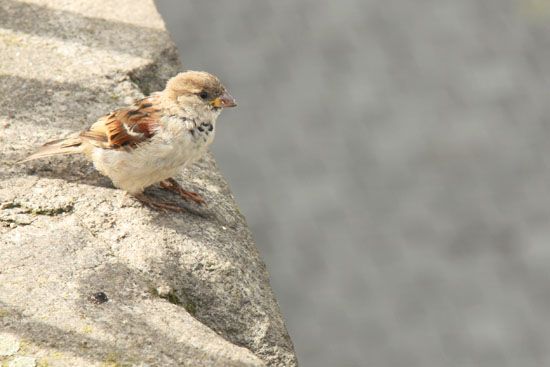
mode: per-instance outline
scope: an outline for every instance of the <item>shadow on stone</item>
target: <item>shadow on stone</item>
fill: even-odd
[[[34,160],[20,164],[22,170],[25,174],[42,178],[55,179],[61,179],[70,182],[92,186],[116,189],[110,179],[102,175],[94,168],[92,164],[86,161],[83,157],[75,156],[61,156]]]
[[[214,338],[215,334],[200,325],[195,321],[178,312],[179,322],[187,325],[189,330],[181,330],[181,333],[169,329],[166,324],[155,325],[160,320],[152,320],[148,315],[148,311],[174,307],[162,304],[157,308],[159,296],[152,291],[155,284],[152,277],[131,269],[120,263],[112,263],[103,265],[80,280],[79,298],[73,301],[78,314],[78,319],[59,327],[25,317],[24,312],[9,305],[0,300],[0,330],[16,335],[31,349],[35,346],[72,354],[76,356],[108,365],[138,365],[165,366],[185,365],[190,359],[197,360],[197,355],[203,357],[205,366],[243,365],[237,361],[218,356],[213,356],[209,350],[196,347],[196,340],[188,342],[187,339],[201,338]],[[109,300],[100,304],[91,301],[90,295],[102,291]],[[59,356],[45,356],[38,361],[46,364],[49,358],[59,359]],[[187,335],[193,332],[201,335]],[[67,330],[72,328],[81,330]],[[154,352],[148,354],[149,349]]]
[[[36,120],[32,122],[34,126],[40,126],[46,123],[50,127],[68,128],[77,130],[87,122],[87,111],[81,107],[87,107],[91,110],[96,103],[106,102],[113,103],[113,99],[101,90],[88,88],[79,83],[61,82],[50,80],[40,80],[9,75],[0,75],[0,90],[10,92],[0,97],[0,116],[16,119],[19,114],[24,114],[29,111],[42,108],[46,121]],[[30,121],[22,121],[20,125],[29,127]],[[64,99],[63,103],[59,105],[60,99]],[[80,108],[68,108],[76,105]],[[62,116],[62,119],[56,119],[56,116]]]
[[[78,332],[65,330],[44,322],[31,319],[24,316],[22,310],[14,308],[0,300],[0,305],[3,315],[0,319],[1,330],[15,335],[31,347],[35,345],[43,348],[54,349],[61,352],[68,352],[80,357],[89,359],[93,361],[105,362],[121,352],[113,344],[104,342],[95,338],[85,335],[85,332]],[[129,351],[123,353],[125,360],[136,360],[138,356]],[[44,357],[47,361],[48,356]]]

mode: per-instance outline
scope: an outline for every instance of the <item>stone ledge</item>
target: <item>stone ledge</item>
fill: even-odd
[[[24,156],[40,143],[85,128],[101,115],[162,86],[167,78],[182,70],[176,51],[152,2],[148,0],[102,1],[6,1],[0,3],[0,274],[0,363],[46,366],[293,366],[297,364],[292,345],[270,287],[267,274],[245,222],[211,155],[183,173],[179,179],[189,188],[201,193],[209,204],[206,208],[175,215],[158,213],[143,207],[115,188],[80,157],[58,157],[14,166],[14,161]],[[2,347],[10,343],[17,343],[17,350],[2,354]],[[103,292],[109,300],[103,304],[98,292]],[[167,194],[152,188],[152,194],[162,196]]]

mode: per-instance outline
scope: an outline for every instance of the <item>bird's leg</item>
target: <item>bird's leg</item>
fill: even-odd
[[[161,187],[167,190],[172,191],[180,195],[184,200],[188,201],[192,201],[199,205],[205,204],[205,201],[202,196],[197,193],[185,190],[176,180],[172,178],[168,178],[168,179],[161,181],[160,184]]]
[[[175,203],[157,200],[148,196],[143,193],[138,194],[133,194],[132,196],[145,205],[151,208],[160,210],[164,211],[183,212],[186,210]]]

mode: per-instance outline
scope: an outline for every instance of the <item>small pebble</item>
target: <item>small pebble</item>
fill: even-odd
[[[103,292],[98,292],[89,296],[89,299],[92,303],[97,304],[102,304],[107,302],[108,300],[108,299],[107,295]]]

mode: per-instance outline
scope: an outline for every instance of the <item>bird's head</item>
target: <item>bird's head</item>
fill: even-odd
[[[235,99],[228,93],[226,89],[217,77],[207,72],[195,71],[186,71],[177,75],[169,80],[163,93],[168,103],[188,113],[197,114],[199,118],[202,115],[210,115],[217,116],[222,108],[232,107],[236,106]]]

